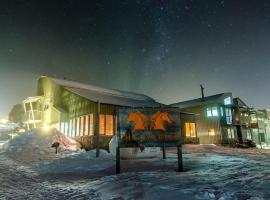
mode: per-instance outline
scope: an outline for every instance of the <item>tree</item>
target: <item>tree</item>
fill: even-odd
[[[21,104],[17,104],[15,105],[14,105],[9,114],[9,120],[15,123],[17,123],[21,126],[23,122],[24,110],[22,105]]]

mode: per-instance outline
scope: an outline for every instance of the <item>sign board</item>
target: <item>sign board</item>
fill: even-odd
[[[141,146],[152,147],[178,147],[181,143],[181,134],[180,127],[181,129],[180,117],[180,113],[178,110],[170,108],[141,108],[131,109],[133,108],[123,109],[122,108],[118,110],[118,139],[120,147],[137,147]]]

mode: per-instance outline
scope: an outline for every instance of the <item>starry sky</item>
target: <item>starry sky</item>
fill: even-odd
[[[270,108],[270,14],[270,0],[137,0],[45,0],[41,1],[33,0],[0,0],[0,116],[6,115],[14,104],[19,103],[25,98],[36,94],[36,80],[38,76],[43,75],[69,79],[96,85],[146,94],[163,103],[172,103],[200,97],[200,84],[204,84],[206,96],[224,92],[232,92],[233,96],[242,98],[248,105],[259,108]]]

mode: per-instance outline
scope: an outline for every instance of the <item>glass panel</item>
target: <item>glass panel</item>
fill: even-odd
[[[224,113],[223,107],[220,107],[220,115],[223,116],[224,116],[224,114],[223,111]]]
[[[208,132],[210,136],[214,136],[215,134],[215,130],[213,129],[209,129]]]
[[[232,104],[231,97],[228,97],[224,99],[224,105],[228,105]]]
[[[113,135],[113,115],[106,115],[106,135]]]
[[[212,107],[212,115],[214,116],[218,116],[218,111],[217,107]]]
[[[210,108],[207,108],[207,117],[211,117],[212,116],[212,112]]]
[[[89,135],[89,115],[85,116],[85,126],[84,135]]]
[[[80,117],[80,136],[83,136],[84,132],[84,117]]]
[[[226,114],[226,118],[227,124],[232,124],[232,114],[231,109],[227,108],[225,110]]]
[[[101,113],[100,118],[100,131],[99,129],[100,134],[105,134],[105,115],[102,115]]]
[[[76,119],[71,120],[73,121],[72,132],[72,137],[75,137],[76,128],[75,130],[76,126]]]
[[[191,136],[190,133],[190,127],[189,123],[185,123],[185,125],[186,137],[190,137]]]
[[[77,124],[75,136],[79,136],[80,130],[80,118],[77,118],[76,121],[76,126]]]
[[[94,135],[94,127],[93,118],[93,114],[90,114],[89,116],[90,120],[89,124],[90,128],[89,135]]]
[[[185,129],[186,137],[196,137],[196,132],[195,123],[185,123]]]

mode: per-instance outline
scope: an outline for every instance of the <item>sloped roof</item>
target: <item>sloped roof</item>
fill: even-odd
[[[176,106],[180,108],[194,107],[197,106],[207,104],[213,103],[217,103],[218,101],[222,99],[226,96],[232,96],[232,94],[230,93],[222,93],[218,94],[210,96],[204,97],[204,101],[202,101],[202,98],[199,98],[186,101],[170,104],[172,106]]]
[[[52,78],[46,77],[52,80],[53,82],[78,95],[88,99],[92,101],[108,104],[115,105],[123,106],[136,107],[159,107],[161,104],[155,101],[155,100],[148,96],[141,94],[111,89],[104,88],[97,86],[86,84],[81,83],[73,81],[57,79],[56,78]]]

